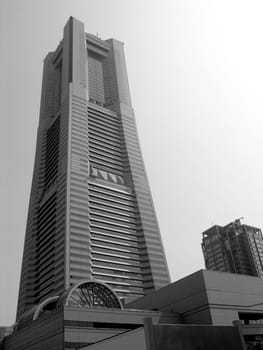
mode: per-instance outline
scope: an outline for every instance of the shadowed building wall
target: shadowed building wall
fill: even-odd
[[[230,350],[245,350],[246,348],[243,344],[239,333],[237,327],[229,326],[210,326],[204,325],[200,326],[190,325],[153,325],[147,321],[142,328],[127,332],[96,343],[88,347],[84,346],[79,349],[84,350],[119,350],[124,349],[131,350],[135,348],[141,350],[196,350]]]

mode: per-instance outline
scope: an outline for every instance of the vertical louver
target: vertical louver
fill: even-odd
[[[47,131],[46,136],[46,142],[45,163],[45,187],[47,187],[56,179],[58,171],[58,167],[59,147],[59,139],[60,131],[59,133],[60,123],[60,118],[58,117],[52,125]]]

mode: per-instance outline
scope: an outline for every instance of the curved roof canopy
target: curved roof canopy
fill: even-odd
[[[41,314],[45,312],[50,312],[56,308],[56,303],[59,298],[58,296],[54,296],[48,298],[43,301],[24,313],[18,321],[15,326],[15,330],[17,330],[21,329],[21,328],[34,320],[38,319]]]

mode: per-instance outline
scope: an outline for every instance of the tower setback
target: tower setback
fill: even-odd
[[[18,303],[17,318],[34,305],[53,295],[57,295],[82,280],[98,280],[109,285],[119,297],[129,301],[147,294],[169,283],[169,274],[139,144],[131,101],[122,43],[114,39],[104,41],[85,32],[83,23],[71,17],[65,26],[63,39],[55,51],[48,54],[44,61],[40,115],[34,168],[25,239]]]

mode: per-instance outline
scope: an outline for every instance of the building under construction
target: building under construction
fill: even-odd
[[[202,236],[202,248],[204,256],[206,269],[222,271],[263,277],[263,238],[261,230],[255,227],[242,224],[240,219],[238,219],[224,226],[216,225],[205,231]]]

